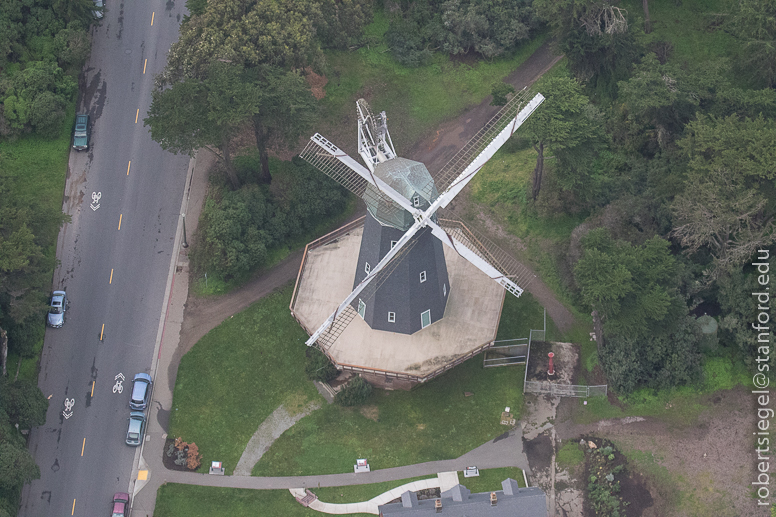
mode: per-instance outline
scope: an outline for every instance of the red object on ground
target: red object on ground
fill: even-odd
[[[555,375],[553,362],[554,354],[555,353],[551,352],[549,353],[548,354],[549,360],[549,364],[548,375]]]

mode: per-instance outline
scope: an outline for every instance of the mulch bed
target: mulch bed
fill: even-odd
[[[167,456],[167,452],[172,444],[173,446],[176,439],[168,437],[165,441],[165,444],[162,450],[162,460],[164,467],[170,470],[182,471],[191,472],[185,465],[186,464],[180,465],[175,464],[174,462],[177,457],[177,451],[174,451],[171,456]]]

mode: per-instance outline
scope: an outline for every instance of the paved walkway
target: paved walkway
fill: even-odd
[[[362,513],[379,514],[378,507],[400,497],[406,491],[416,492],[422,490],[432,488],[439,488],[442,493],[459,484],[458,472],[443,472],[437,474],[437,477],[407,483],[383,493],[367,501],[353,503],[339,504],[323,502],[317,499],[310,504],[309,508],[324,513],[342,515]],[[290,489],[291,494],[296,498],[304,498],[306,494],[305,488]]]
[[[281,405],[265,420],[260,424],[258,429],[250,439],[234,471],[234,475],[250,476],[253,468],[274,441],[278,439],[286,430],[290,428],[299,420],[322,406],[317,402],[311,402],[302,411],[292,415]]]

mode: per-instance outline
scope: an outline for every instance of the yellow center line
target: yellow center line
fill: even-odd
[[[118,225],[118,229],[119,231],[121,227],[122,217],[123,219],[123,214],[120,214],[120,220]]]
[[[137,123],[139,115],[139,109],[138,107],[136,114],[135,123]]]
[[[147,59],[145,59],[144,64],[143,74],[145,74],[146,73]]]
[[[130,169],[131,165],[131,161],[129,161],[128,164],[126,176],[127,175],[128,177]]]
[[[83,457],[85,445],[85,437],[83,440],[81,455]]]
[[[95,385],[95,381],[94,380],[92,384],[91,395],[89,396],[93,397],[93,394]]]
[[[100,342],[101,341],[103,340],[104,328],[104,324],[103,322],[102,326],[100,338]]]
[[[155,13],[153,11],[152,13],[151,26],[153,26],[154,21],[154,17]]]
[[[112,278],[114,270],[112,268],[109,281],[109,284],[112,284]]]
[[[71,515],[74,515],[74,511],[76,500],[74,497],[73,505],[71,513]]]

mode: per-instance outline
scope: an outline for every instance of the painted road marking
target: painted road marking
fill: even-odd
[[[102,325],[100,337],[100,341],[103,341],[104,327],[104,322]]]
[[[75,403],[75,402],[74,398],[68,399],[66,398],[64,402],[65,410],[63,411],[63,415],[65,419],[69,419],[73,414],[73,407]]]
[[[116,382],[113,387],[113,393],[122,393],[123,391],[123,384],[122,384],[125,379],[124,375],[120,372],[113,378],[117,381]]]
[[[135,123],[137,123],[139,115],[139,109],[138,107],[136,114]]]
[[[131,161],[129,161],[128,164],[127,171],[126,175],[128,176],[129,174],[131,163]],[[139,113],[139,110],[138,111]]]
[[[120,230],[123,216],[123,214],[120,214],[120,218],[118,226],[118,230]]]
[[[83,440],[81,455],[81,457],[83,457],[85,445],[85,437]]]
[[[74,511],[76,500],[74,497],[73,505],[71,513],[71,515],[74,515]]]
[[[147,63],[147,59],[145,59],[144,64],[143,74],[147,73],[146,72]]]
[[[152,13],[151,26],[153,26],[154,21],[154,17],[155,13],[153,11]]]
[[[111,269],[110,277],[109,282],[109,284],[112,284],[112,280],[114,269]]]
[[[93,397],[94,389],[95,385],[95,381],[93,381],[92,386],[91,392],[90,396]]]
[[[91,196],[92,200],[92,203],[90,204],[91,210],[95,211],[100,208],[99,200],[101,199],[101,192],[92,192]]]

